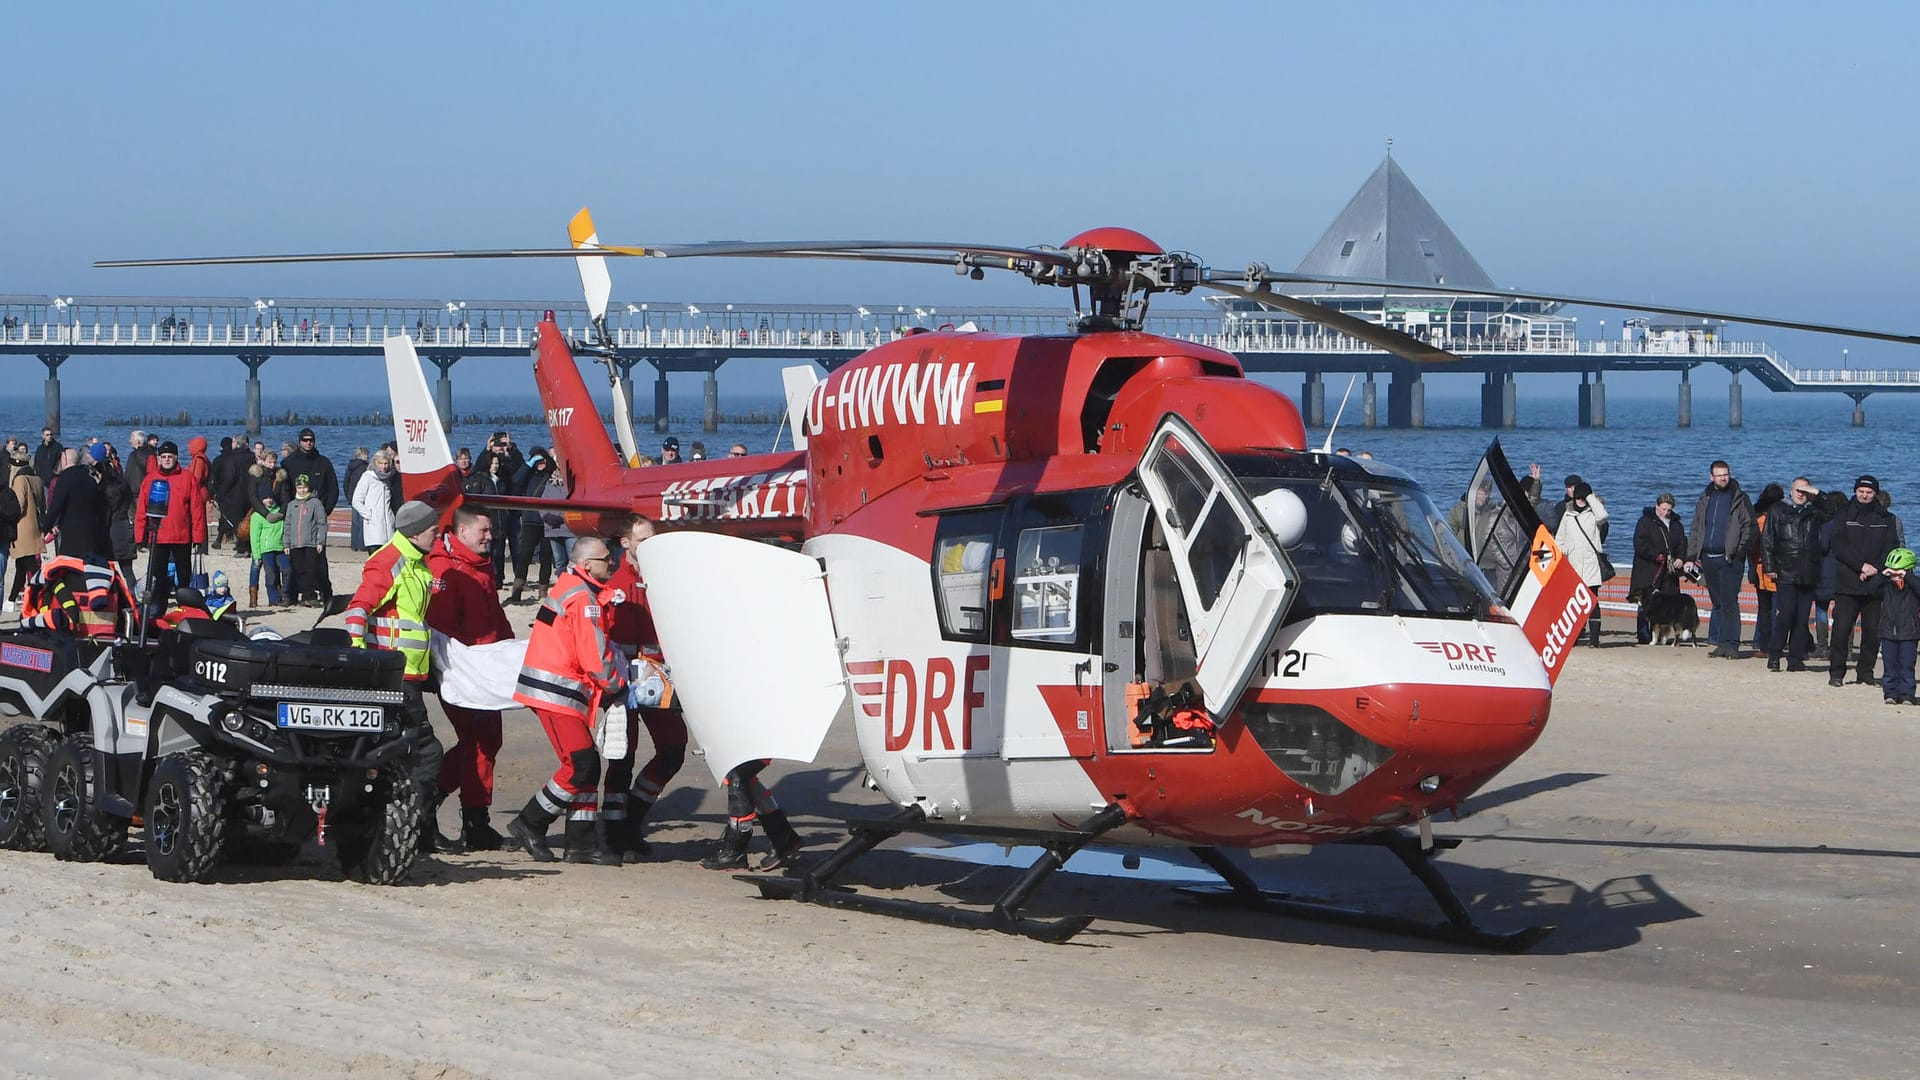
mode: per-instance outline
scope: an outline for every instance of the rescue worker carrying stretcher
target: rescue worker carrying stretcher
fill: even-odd
[[[514,638],[514,632],[500,602],[491,559],[492,519],[486,510],[463,504],[455,509],[451,528],[426,556],[433,592],[427,617],[430,628],[471,647]],[[440,799],[458,790],[462,809],[461,841],[469,851],[499,851],[505,840],[489,823],[489,809],[493,801],[495,762],[502,743],[502,719],[500,711],[469,709],[443,700],[440,705],[456,733],[456,741],[448,751],[439,781]]]
[[[423,735],[409,764],[409,776],[421,790],[425,809],[421,833],[421,852],[457,853],[463,850],[457,842],[437,835],[439,776],[443,765],[444,749],[434,735],[422,695],[430,676],[430,636],[426,620],[433,576],[426,566],[424,553],[433,547],[439,531],[439,511],[427,503],[416,500],[405,502],[395,514],[395,531],[390,541],[366,560],[359,585],[343,618],[354,646],[393,649],[404,654],[405,699],[401,707],[403,722]]]
[[[601,595],[614,572],[616,559],[603,538],[583,535],[573,545],[570,565],[553,585],[535,617],[514,698],[535,711],[556,752],[560,767],[508,826],[509,839],[537,861],[550,863],[556,857],[546,840],[546,829],[557,817],[566,817],[566,862],[619,866],[623,859],[596,835],[602,762],[595,744],[594,723],[606,706],[605,724],[626,727],[624,665],[603,631]]]
[[[629,687],[628,718],[622,754],[607,752],[605,790],[601,808],[603,829],[612,850],[641,860],[652,855],[643,835],[644,822],[664,788],[684,765],[689,732],[678,709],[642,707]],[[602,591],[603,620],[612,643],[628,661],[640,656],[659,664],[665,663],[641,578],[633,558],[636,547],[654,534],[654,524],[643,515],[629,514],[615,521],[609,549],[618,556],[618,567]],[[632,776],[639,722],[645,723],[655,751],[635,782]]]

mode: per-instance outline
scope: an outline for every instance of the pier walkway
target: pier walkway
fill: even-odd
[[[388,335],[408,332],[440,373],[436,396],[444,418],[452,419],[452,367],[465,358],[525,357],[541,315],[551,309],[570,337],[592,336],[583,304],[353,299],[0,295],[0,356],[38,359],[45,367],[47,424],[59,428],[61,364],[75,355],[126,357],[227,356],[246,367],[247,425],[257,432],[262,412],[262,368],[274,357],[377,357]],[[1720,340],[1709,335],[1691,342],[1495,339],[1444,342],[1462,358],[1458,365],[1415,367],[1370,346],[1308,324],[1283,320],[1249,320],[1209,309],[1169,309],[1149,318],[1149,331],[1231,351],[1251,373],[1300,373],[1302,411],[1309,424],[1324,424],[1324,375],[1358,373],[1365,377],[1359,403],[1362,425],[1424,426],[1424,377],[1452,372],[1482,375],[1482,423],[1494,429],[1515,425],[1515,378],[1526,373],[1581,374],[1579,417],[1583,426],[1605,426],[1605,375],[1617,371],[1673,371],[1679,374],[1677,423],[1692,425],[1691,369],[1711,363],[1732,372],[1728,418],[1732,426],[1741,425],[1742,372],[1772,392],[1834,392],[1854,399],[1853,423],[1864,424],[1864,400],[1873,393],[1920,391],[1920,370],[1795,367],[1764,342]],[[982,331],[1013,334],[1066,333],[1071,313],[1063,309],[649,302],[618,304],[607,319],[631,398],[633,368],[646,363],[656,371],[653,416],[665,423],[669,374],[698,372],[705,376],[705,412],[709,430],[718,420],[718,369],[730,360],[807,360],[832,368],[915,327],[973,324]],[[1376,376],[1389,380],[1387,413],[1377,411]]]

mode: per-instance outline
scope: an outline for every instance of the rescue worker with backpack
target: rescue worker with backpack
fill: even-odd
[[[416,725],[426,738],[418,745],[410,763],[409,776],[420,789],[426,809],[421,834],[421,852],[457,853],[463,850],[457,842],[438,835],[436,815],[444,751],[433,731],[422,695],[430,676],[430,641],[427,618],[433,576],[425,561],[425,552],[432,549],[439,533],[439,512],[429,504],[415,500],[401,506],[392,538],[365,561],[360,582],[343,617],[354,646],[395,649],[404,655],[406,697],[401,709],[405,724]]]

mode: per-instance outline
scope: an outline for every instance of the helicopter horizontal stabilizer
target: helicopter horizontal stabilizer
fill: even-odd
[[[815,386],[820,380],[816,370],[811,364],[784,368],[781,373],[786,404],[787,421],[792,431],[792,441],[794,450],[805,450],[807,446],[807,437],[805,425],[807,406]]]
[[[635,547],[635,558],[646,585],[662,652],[671,658],[673,682],[689,729],[705,750],[705,760],[717,783],[741,763],[773,757],[812,762],[833,722],[851,707],[846,677],[819,561],[796,552],[741,538],[690,531],[658,534]]]

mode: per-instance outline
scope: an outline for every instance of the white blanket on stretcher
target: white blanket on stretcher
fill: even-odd
[[[519,707],[513,695],[528,643],[526,639],[510,639],[488,644],[469,646],[436,631],[431,634],[430,648],[433,667],[439,678],[439,697],[445,703],[476,710],[505,710]]]

